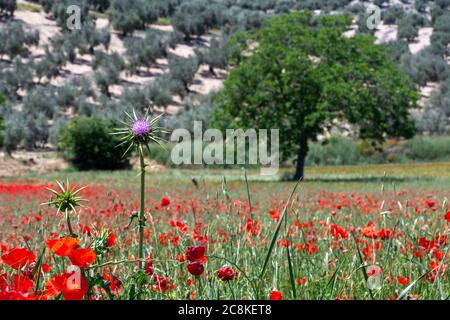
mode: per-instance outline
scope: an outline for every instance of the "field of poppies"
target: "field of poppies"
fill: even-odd
[[[236,299],[448,299],[450,292],[448,277],[450,206],[450,163],[384,166],[309,168],[305,171],[307,179],[301,182],[262,181],[256,172],[249,171],[247,183],[243,171],[172,171],[148,174],[145,196],[145,224],[143,228],[143,259],[138,260],[139,244],[139,177],[133,171],[73,173],[0,180],[0,299]],[[75,210],[60,210],[53,204],[59,200],[74,204]],[[86,200],[78,207],[72,191],[85,187],[76,195]],[[61,191],[55,180],[63,182]]]

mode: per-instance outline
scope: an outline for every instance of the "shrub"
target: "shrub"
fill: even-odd
[[[450,79],[445,80],[447,81],[442,82],[440,88],[433,93],[430,98],[428,103],[423,111],[419,112],[416,116],[416,122],[419,129],[423,132],[434,134],[450,133]]]
[[[321,143],[312,143],[305,161],[307,165],[349,165],[366,162],[363,157],[359,152],[357,143],[353,140],[336,136],[333,136]]]
[[[450,137],[446,136],[440,137],[426,137],[418,136],[406,142],[405,152],[409,159],[413,160],[422,161],[427,161],[446,160],[450,159]]]
[[[117,147],[120,141],[116,136],[110,134],[118,124],[113,121],[96,118],[79,117],[73,119],[61,130],[58,141],[58,149],[66,160],[70,161],[77,169],[86,170],[99,169],[108,170],[126,168],[129,164],[129,157],[121,158],[127,147],[128,146],[124,145]]]
[[[394,5],[385,10],[382,15],[382,18],[385,24],[396,24],[396,21],[404,16],[405,13],[402,6],[398,5]]]

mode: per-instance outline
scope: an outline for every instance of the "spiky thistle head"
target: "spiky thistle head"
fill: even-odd
[[[120,136],[121,141],[117,147],[128,143],[128,147],[122,156],[125,156],[134,146],[142,155],[144,151],[144,147],[150,152],[149,144],[154,142],[165,148],[161,144],[162,139],[161,135],[168,132],[164,128],[157,126],[158,122],[162,115],[152,118],[149,115],[147,110],[146,114],[142,117],[138,117],[133,109],[133,116],[126,112],[125,113],[129,120],[128,122],[119,121],[126,127],[116,128],[112,134]]]
[[[82,206],[81,202],[88,201],[78,195],[82,190],[86,188],[86,186],[76,189],[77,188],[70,189],[70,185],[67,179],[66,184],[56,181],[59,188],[59,191],[49,188],[45,188],[52,193],[50,200],[42,205],[48,205],[57,208],[57,213],[62,212],[67,212],[71,211],[76,212],[76,208]]]

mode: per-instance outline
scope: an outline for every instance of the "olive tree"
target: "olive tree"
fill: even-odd
[[[15,11],[17,7],[17,1],[15,0],[0,0],[0,17],[4,16],[11,17],[13,16]]]

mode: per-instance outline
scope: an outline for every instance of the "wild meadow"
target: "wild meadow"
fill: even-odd
[[[200,171],[178,170],[148,174],[145,196],[144,259],[139,270],[138,245],[139,178],[134,171],[72,173],[4,179],[0,185],[1,298],[28,299],[447,299],[449,294],[448,275],[448,248],[450,163],[434,164],[306,168],[309,178],[299,183],[295,191],[296,182],[262,181],[255,171],[246,172],[239,170],[208,170]],[[71,232],[62,212],[41,203],[49,202],[52,193],[47,188],[58,190],[55,180],[69,179],[71,191],[87,185],[79,194],[86,201],[71,214]]]
[[[442,300],[449,299],[450,147],[450,0],[0,0],[0,300]],[[274,175],[263,175],[259,169],[274,169]]]

